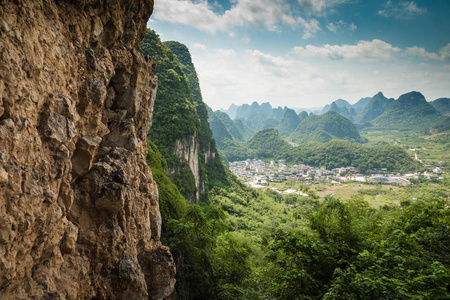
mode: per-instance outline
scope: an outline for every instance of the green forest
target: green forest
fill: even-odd
[[[344,200],[331,196],[320,197],[314,189],[303,187],[309,196],[282,195],[272,190],[254,190],[244,185],[225,166],[215,146],[208,120],[207,108],[202,99],[197,77],[187,47],[176,42],[161,42],[153,30],[148,30],[140,51],[151,56],[158,65],[159,84],[152,128],[149,133],[147,162],[158,185],[160,208],[162,219],[162,242],[170,248],[177,266],[176,289],[178,296],[184,299],[450,299],[450,212],[447,194],[432,194],[413,200],[405,200],[375,208],[364,201],[362,192]],[[236,143],[234,137],[221,141],[229,151],[224,151],[227,159],[241,159],[250,157],[281,158],[294,162],[327,167],[353,165],[366,170],[376,167],[385,167],[391,170],[413,170],[421,168],[400,147],[386,145],[370,147],[341,140],[307,143],[295,148],[286,142],[275,129],[263,129],[245,143]],[[199,155],[200,171],[203,184],[202,195],[198,201],[188,201],[186,196],[193,193],[192,174],[185,169],[174,175],[168,172],[171,164],[176,164],[172,151],[174,140],[190,135],[198,131],[200,148]],[[429,189],[427,182],[417,181],[414,186],[418,190]],[[203,159],[207,149],[215,154],[210,160]],[[435,184],[446,186],[450,184],[449,177]]]

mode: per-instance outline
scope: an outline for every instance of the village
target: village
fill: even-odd
[[[248,185],[254,188],[262,188],[271,182],[282,181],[302,181],[304,185],[319,183],[330,183],[337,184],[347,181],[355,181],[369,183],[374,183],[404,185],[411,185],[411,178],[418,178],[421,176],[428,180],[433,179],[444,179],[438,175],[441,171],[440,167],[428,166],[428,171],[421,173],[402,174],[396,173],[389,174],[386,168],[374,169],[372,175],[361,175],[356,167],[343,167],[327,170],[325,167],[317,168],[302,164],[288,166],[284,160],[265,162],[261,160],[253,159],[246,159],[248,160],[230,162],[229,167],[233,174],[244,181]],[[286,194],[293,193],[300,195],[305,195],[301,191],[291,190],[282,192]]]

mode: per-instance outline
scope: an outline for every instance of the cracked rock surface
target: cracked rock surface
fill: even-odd
[[[175,268],[170,251],[160,243],[161,218],[159,208],[157,187],[145,159],[147,152],[145,138],[150,127],[158,79],[152,75],[156,64],[138,53],[139,42],[143,38],[147,21],[153,10],[153,0],[86,0],[82,1],[34,0],[3,0],[0,6],[0,299],[163,299],[173,293]]]

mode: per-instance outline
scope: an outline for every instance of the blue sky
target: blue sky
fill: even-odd
[[[191,52],[194,64],[198,73],[204,101],[214,109],[227,108],[231,103],[240,104],[256,101],[297,108],[320,107],[341,97],[353,104],[363,97],[372,96],[381,90],[388,97],[398,98],[402,94],[415,90],[422,92],[428,101],[450,96],[450,0],[421,1],[365,0],[222,0],[215,1],[195,0],[155,0],[154,12],[147,26],[158,33],[163,41],[175,40],[187,45]]]

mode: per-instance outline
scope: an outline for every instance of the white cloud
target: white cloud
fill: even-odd
[[[165,0],[163,1],[155,1],[154,18],[157,20],[186,25],[213,34],[219,31],[230,31],[234,28],[239,27],[249,27],[261,29],[263,28],[280,33],[282,26],[290,26],[293,28],[300,28],[304,30],[303,37],[305,39],[312,37],[316,32],[320,30],[320,25],[318,20],[310,17],[311,13],[318,13],[323,11],[326,7],[330,7],[349,0],[298,0],[302,10],[292,10],[293,6],[286,0],[238,0],[232,1],[232,7],[221,14],[214,13],[214,7],[204,0],[197,1],[191,0]],[[303,14],[307,12],[309,17],[306,19],[298,15],[294,15],[294,12]]]
[[[398,19],[409,19],[426,13],[428,9],[418,7],[416,1],[401,1],[395,4],[390,0],[384,4],[383,9],[378,11],[378,14],[387,17],[392,17]]]
[[[439,52],[441,59],[445,60],[449,60],[450,58],[450,43],[447,44],[447,45],[439,50]]]
[[[320,13],[325,7],[325,1],[323,0],[298,0],[299,3],[302,8],[311,13]]]
[[[231,49],[216,49],[215,52],[218,55],[222,58],[225,58],[235,56],[236,54],[235,50]]]
[[[261,0],[257,1],[251,0],[240,0],[235,2],[231,9],[226,11],[221,16],[215,13],[207,1],[193,2],[189,0],[166,0],[164,1],[155,1],[155,7],[154,14],[155,18],[159,20],[188,25],[207,32],[214,33],[217,31],[224,31],[234,27],[242,26],[246,26],[258,28],[272,28],[278,23],[292,25],[294,21],[291,15],[284,13],[289,11],[289,6],[285,5],[283,0]]]
[[[327,44],[322,47],[318,47],[310,45],[303,47],[294,47],[293,52],[301,56],[313,56],[325,58],[332,60],[355,59],[364,61],[389,60],[397,53],[401,51],[401,49],[393,46],[383,41],[376,39],[369,41],[360,41],[355,45],[345,45],[341,46],[337,45],[329,45]]]
[[[316,19],[313,19],[309,21],[309,22],[304,19],[300,17],[298,17],[297,22],[303,27],[304,31],[302,38],[305,39],[311,38],[317,31],[321,30],[319,23]]]
[[[423,48],[415,47],[417,46],[406,48],[405,50],[405,54],[408,55],[412,56],[416,56],[429,60],[449,60],[450,58],[450,43],[445,46],[439,49],[438,53],[430,52],[427,51]]]
[[[274,76],[281,77],[287,76],[292,74],[293,61],[287,60],[280,57],[275,57],[269,54],[266,54],[258,50],[251,51],[247,51],[247,54],[249,54],[254,62],[264,71],[274,75]]]
[[[339,4],[344,3],[350,1],[348,0],[298,0],[298,2],[301,8],[311,14],[318,14],[322,13],[327,9],[325,8],[330,8]]]
[[[154,8],[154,17],[159,20],[174,23],[178,23],[192,26],[200,30],[213,33],[224,27],[222,20],[209,8],[207,1],[202,1],[198,3],[194,3],[190,1],[182,0],[166,0],[164,1],[155,1]]]
[[[195,43],[191,46],[194,48],[205,50],[208,48],[203,44],[199,43]]]
[[[340,21],[332,23],[328,23],[327,27],[329,31],[333,32],[334,33],[347,31],[351,31],[354,32],[357,28],[357,26],[352,22],[351,24],[347,23],[342,20],[340,20]]]
[[[423,48],[420,48],[415,46],[413,47],[409,47],[405,49],[405,54],[407,55],[414,56],[418,56],[427,59],[439,59],[440,57],[436,53],[428,52]]]

